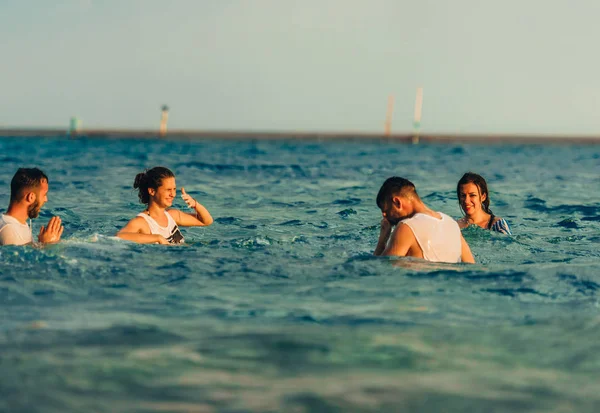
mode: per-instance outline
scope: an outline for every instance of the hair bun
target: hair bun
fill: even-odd
[[[134,180],[133,188],[136,189],[141,187],[146,180],[146,172],[142,172],[137,174]]]

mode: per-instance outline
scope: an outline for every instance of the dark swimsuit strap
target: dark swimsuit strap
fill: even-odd
[[[490,230],[494,221],[495,217],[494,214],[490,214],[490,220],[489,220],[487,225],[487,229]]]

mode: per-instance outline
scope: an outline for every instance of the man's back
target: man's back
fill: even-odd
[[[425,260],[437,262],[448,262],[450,263],[461,262],[461,234],[457,223],[450,217],[442,213],[437,212],[441,216],[441,220],[430,215],[422,213],[416,213],[410,218],[402,220],[401,223],[409,227],[412,231],[423,254]]]

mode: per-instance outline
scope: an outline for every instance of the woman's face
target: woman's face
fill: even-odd
[[[460,205],[467,216],[472,216],[483,210],[482,209],[482,202],[486,200],[486,195],[481,196],[480,191],[478,186],[473,183],[466,183],[468,184],[461,185],[459,189],[459,201]]]
[[[169,178],[163,178],[160,186],[155,190],[149,187],[149,192],[152,198],[152,201],[156,203],[163,208],[167,208],[172,206],[174,199],[176,195],[176,182],[174,176]]]

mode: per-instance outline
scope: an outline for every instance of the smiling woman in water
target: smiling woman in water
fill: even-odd
[[[457,195],[460,206],[465,215],[457,221],[461,229],[471,225],[476,225],[482,228],[506,234],[511,235],[511,232],[507,222],[500,217],[495,216],[489,207],[490,203],[489,193],[485,179],[481,176],[471,172],[467,172],[462,176],[457,185]]]
[[[147,208],[126,224],[116,235],[123,239],[140,243],[178,244],[185,242],[178,226],[207,226],[213,223],[213,219],[207,209],[188,194],[181,187],[181,196],[189,207],[195,210],[194,214],[185,213],[176,209],[169,209],[172,205],[177,192],[175,176],[169,169],[162,167],[156,167],[136,175],[133,187],[139,191],[138,195],[141,203],[146,204]]]

